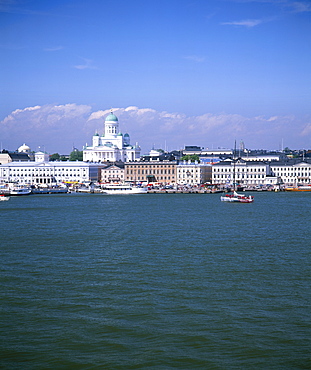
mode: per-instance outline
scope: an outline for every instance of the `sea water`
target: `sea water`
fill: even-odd
[[[255,193],[255,202],[251,204],[223,203],[218,194],[165,194],[119,195],[87,194],[37,195],[14,197],[0,204],[0,293],[0,368],[7,369],[311,369],[310,351],[311,345],[310,303],[311,193]]]

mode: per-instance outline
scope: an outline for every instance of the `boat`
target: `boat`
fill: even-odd
[[[295,192],[304,191],[311,191],[311,185],[299,185],[297,186],[289,187],[285,188],[285,191],[291,191]]]
[[[254,197],[249,195],[249,196],[242,194],[237,193],[236,188],[237,188],[237,184],[235,180],[235,167],[236,161],[234,157],[233,159],[233,192],[225,195],[222,195],[220,198],[221,201],[227,202],[246,203],[253,203],[254,201]],[[236,143],[235,141],[235,146],[234,153],[236,153]]]
[[[35,194],[55,194],[64,193],[68,193],[68,189],[66,185],[61,185],[45,186],[41,185],[43,186],[33,186],[32,189],[32,193]]]
[[[30,187],[22,185],[14,185],[9,187],[9,195],[16,196],[28,195],[31,194],[32,190]]]
[[[221,196],[221,201],[232,202],[247,203],[251,203],[254,201],[254,197],[249,195],[250,196],[239,194],[235,191],[232,192],[234,193],[229,193],[223,196]]]
[[[11,198],[9,196],[5,196],[4,194],[0,194],[0,201],[7,201]]]
[[[107,194],[147,194],[147,190],[149,190],[145,187],[141,187],[133,186],[129,184],[117,184],[113,185],[105,185],[102,190],[102,193]]]

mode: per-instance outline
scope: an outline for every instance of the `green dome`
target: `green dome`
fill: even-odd
[[[105,121],[107,122],[108,121],[113,121],[118,122],[118,118],[112,113],[111,113],[106,117]]]

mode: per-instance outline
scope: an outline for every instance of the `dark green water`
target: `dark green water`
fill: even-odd
[[[16,197],[0,204],[1,264],[0,369],[311,369],[310,351],[311,345],[310,303],[311,193],[256,193],[254,204],[231,204],[220,202],[219,195],[177,194],[114,196],[89,194],[43,195]]]

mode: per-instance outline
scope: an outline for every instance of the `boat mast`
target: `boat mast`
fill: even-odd
[[[236,186],[235,171],[235,167],[236,163],[235,159],[236,151],[236,139],[235,142],[233,157],[233,190],[236,191]]]

